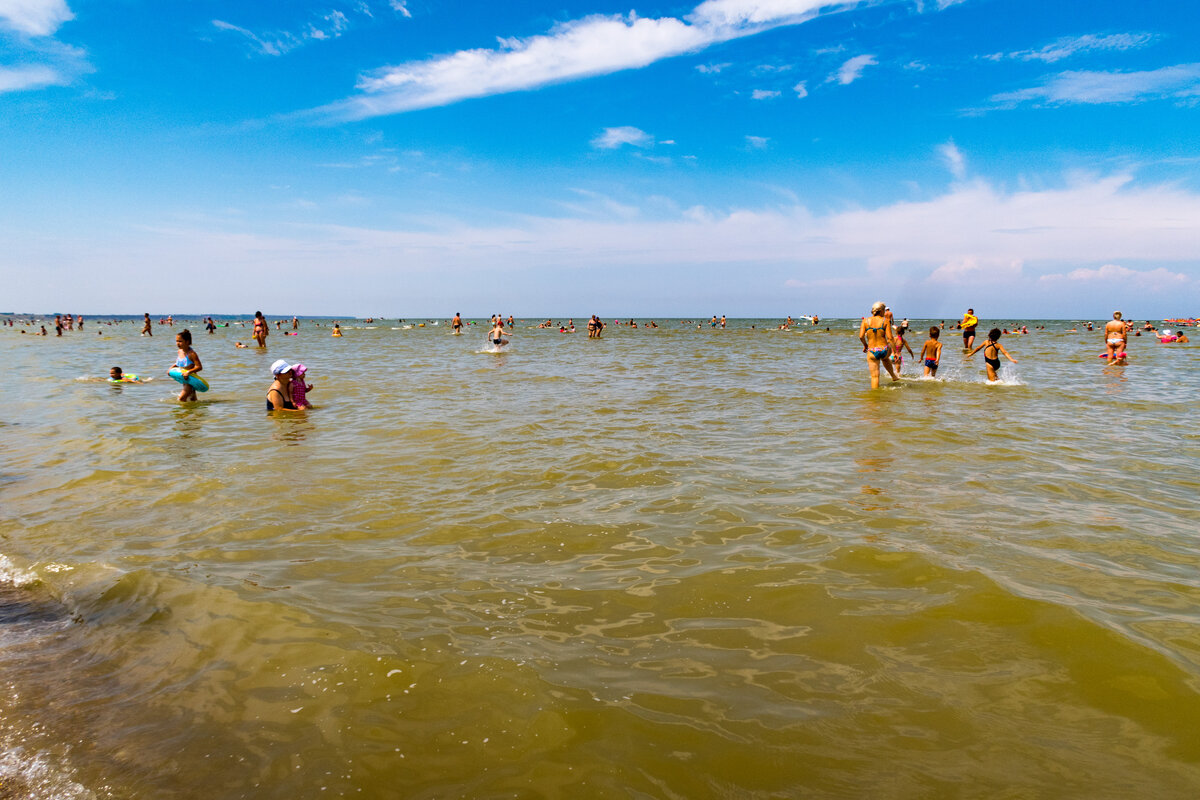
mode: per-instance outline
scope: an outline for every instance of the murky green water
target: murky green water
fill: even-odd
[[[941,383],[910,380],[872,393],[851,320],[783,333],[770,321],[739,321],[725,331],[669,323],[659,330],[609,328],[603,341],[522,328],[504,354],[480,353],[482,331],[454,338],[443,328],[348,328],[342,340],[307,325],[296,338],[272,334],[269,353],[233,349],[245,328],[195,336],[213,390],[188,408],[174,403],[175,382],[118,387],[77,377],[106,375],[109,365],[160,376],[176,355],[167,329],[143,340],[131,324],[46,339],[0,332],[0,796],[130,798],[726,798],[1195,797],[1200,791],[1200,442],[1196,429],[1200,347],[1135,339],[1128,368],[1104,368],[1100,335],[1051,330],[1003,339],[1018,360],[1005,385],[984,385],[981,355],[965,365],[949,331]],[[306,415],[266,415],[262,405],[273,359],[304,360],[319,408]]]

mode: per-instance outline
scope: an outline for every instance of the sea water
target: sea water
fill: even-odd
[[[521,323],[501,353],[483,353],[484,325],[456,337],[443,325],[395,330],[391,321],[345,324],[342,339],[307,321],[295,338],[273,329],[266,350],[234,348],[249,332],[235,325],[208,336],[194,319],[139,337],[140,324],[94,321],[57,339],[0,330],[0,798],[730,798],[1195,797],[1200,791],[1200,441],[1196,428],[1200,344],[1159,346],[1152,336],[1131,339],[1129,366],[1106,367],[1100,331],[1068,333],[1069,321],[1022,321],[1032,332],[1001,339],[1019,363],[1002,360],[1001,385],[986,384],[981,354],[964,361],[958,333],[948,330],[938,380],[919,380],[916,359],[906,359],[902,381],[871,391],[855,319],[777,331],[778,320],[734,320],[725,330],[661,319],[657,329],[609,326],[600,341]],[[306,363],[314,411],[266,414],[264,400],[275,358]],[[173,333],[189,324],[212,390],[190,405],[175,403]],[[104,382],[112,365],[156,379],[140,386]],[[927,321],[908,336],[917,351]]]

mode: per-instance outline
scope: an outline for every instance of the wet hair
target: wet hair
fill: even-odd
[[[998,341],[1001,336],[1001,330],[998,328],[994,328],[989,331],[988,338],[992,341]]]
[[[123,374],[123,371],[121,367],[114,366],[110,370],[110,375],[114,373],[119,374]]]
[[[178,333],[177,336],[182,339],[190,346],[192,343],[192,336],[189,330],[185,328]]]
[[[940,330],[938,326],[932,326],[929,330],[929,334],[932,339],[938,339],[940,335]]]

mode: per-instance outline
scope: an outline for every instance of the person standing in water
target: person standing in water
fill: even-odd
[[[969,351],[973,345],[976,334],[976,327],[978,323],[978,319],[975,315],[973,308],[969,308],[964,315],[961,325],[962,329],[963,347],[964,351]]]
[[[502,338],[507,333],[504,329],[504,320],[498,316],[492,328],[489,333],[489,342],[498,349],[508,344],[508,341]]]
[[[1106,324],[1104,331],[1106,343],[1106,358],[1108,364],[1124,364],[1126,359],[1127,337],[1127,328],[1120,311],[1114,311],[1113,319]]]
[[[269,328],[261,311],[256,311],[253,327],[252,337],[256,340],[259,348],[266,348],[266,338],[269,334]]]
[[[177,358],[174,367],[179,369],[185,381],[182,385],[182,389],[178,398],[179,402],[195,401],[197,397],[196,389],[186,382],[186,378],[202,370],[202,364],[198,355],[192,347],[192,337],[189,330],[185,328],[176,336],[176,344],[178,349]]]
[[[463,325],[460,312],[456,312],[452,321],[452,328],[454,333],[461,333]]]
[[[141,335],[148,336],[152,336],[152,321],[147,311],[144,315],[144,320],[143,327],[141,331]]]
[[[880,373],[879,369],[881,363],[894,381],[898,380],[892,365],[891,356],[893,337],[891,321],[884,314],[887,305],[880,300],[872,306],[870,318],[863,318],[860,325],[859,338],[863,346],[863,352],[869,354],[869,369],[872,389],[879,388]]]
[[[1011,363],[1018,363],[999,342],[1002,331],[998,328],[992,328],[986,341],[967,354],[968,359],[980,350],[984,350],[984,359],[986,366],[988,382],[994,382],[998,380],[998,371],[1000,367],[999,355],[1002,353]]]

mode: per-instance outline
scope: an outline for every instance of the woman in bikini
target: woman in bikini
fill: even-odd
[[[893,335],[890,320],[883,315],[887,305],[881,301],[872,306],[870,318],[863,318],[860,325],[859,338],[863,345],[863,352],[869,354],[869,369],[871,381],[871,388],[879,388],[881,363],[894,381],[898,380],[893,368],[890,356],[892,347]]]
[[[266,348],[266,338],[269,334],[268,326],[263,316],[261,311],[256,311],[253,327],[253,331],[252,335],[260,348]]]

